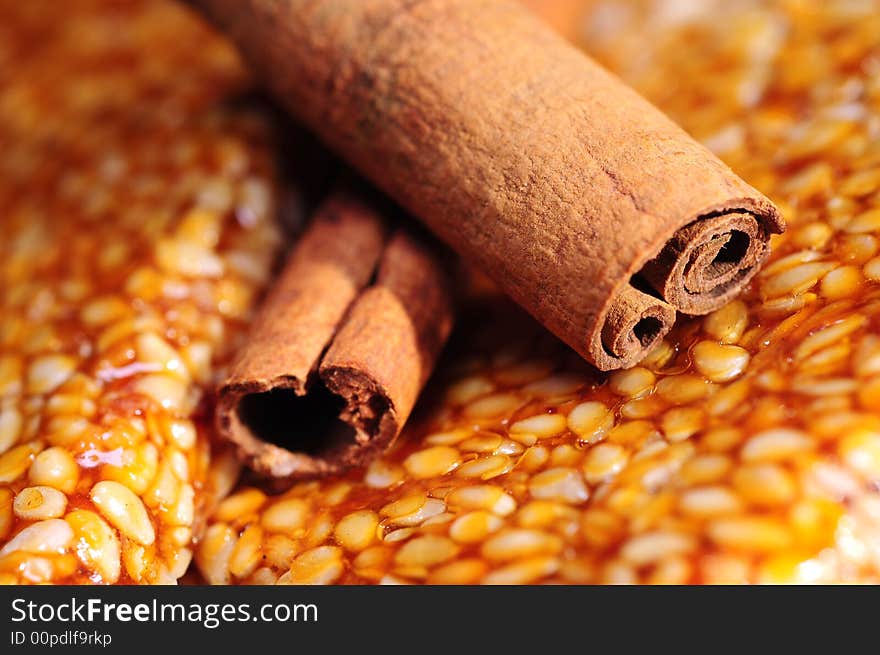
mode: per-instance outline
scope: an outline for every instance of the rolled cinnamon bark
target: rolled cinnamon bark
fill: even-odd
[[[220,435],[235,444],[240,458],[252,469],[274,480],[277,489],[294,480],[333,474],[367,462],[391,443],[406,421],[452,326],[452,304],[447,278],[429,244],[406,227],[391,228],[379,209],[351,193],[336,192],[317,212],[311,224],[292,251],[284,269],[255,320],[247,345],[239,354],[219,392],[216,416]]]
[[[766,257],[769,236],[785,227],[774,205],[636,93],[554,33],[524,7],[501,0],[191,0],[232,36],[276,97],[332,147],[470,261],[475,262],[542,323],[601,370],[632,366],[670,329],[677,310],[693,314],[709,313],[741,290]]]

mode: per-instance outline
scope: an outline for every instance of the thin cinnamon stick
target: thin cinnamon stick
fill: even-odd
[[[239,455],[250,468],[274,480],[276,489],[293,480],[337,473],[365,463],[389,446],[405,423],[452,327],[452,302],[446,276],[427,242],[407,228],[391,228],[379,210],[358,196],[338,191],[319,208],[309,228],[294,248],[276,285],[262,306],[245,348],[240,352],[218,396],[217,422],[220,435],[235,444]]]
[[[192,0],[235,40],[260,76],[286,107],[350,162],[467,259],[477,264],[537,319],[601,370],[632,366],[671,328],[676,309],[696,315],[712,311],[741,290],[765,259],[770,234],[784,230],[782,218],[773,204],[641,97],[565,41],[524,8],[506,0]]]

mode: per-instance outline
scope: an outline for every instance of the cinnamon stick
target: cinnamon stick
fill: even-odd
[[[549,29],[526,9],[506,0],[191,0],[233,37],[256,71],[284,105],[346,159],[465,257],[478,265],[543,324],[601,370],[632,366],[671,328],[676,311],[703,314],[719,307],[744,287],[767,256],[769,236],[784,229],[782,218],[772,203],[636,93]]]
[[[234,443],[241,459],[254,470],[274,480],[277,489],[294,480],[337,473],[365,463],[390,445],[407,419],[452,327],[452,304],[446,276],[428,243],[405,227],[392,228],[380,210],[357,195],[340,191],[332,195],[317,211],[312,223],[294,248],[280,276],[254,322],[248,342],[238,356],[218,394],[217,422],[220,435]]]

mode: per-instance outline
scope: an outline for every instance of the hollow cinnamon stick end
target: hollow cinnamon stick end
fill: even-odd
[[[734,201],[727,206],[713,209],[677,231],[655,258],[645,264],[639,274],[652,288],[678,311],[691,315],[706,314],[722,306],[738,295],[760,269],[769,254],[770,235],[784,232],[785,223],[777,208],[769,200],[757,198],[745,198]]]
[[[601,328],[596,330],[588,345],[589,357],[597,368],[604,371],[627,368],[636,364],[670,331],[675,321],[676,315],[674,308],[667,303],[630,285],[626,284],[612,300],[604,317]]]
[[[309,382],[308,387],[296,378],[283,378],[265,381],[229,382],[220,389],[216,414],[218,434],[234,446],[238,459],[260,477],[273,492],[282,492],[295,482],[343,473],[352,468],[366,465],[385,450],[397,435],[401,426],[391,401],[380,386],[356,370],[329,367],[321,370],[321,379]],[[301,413],[297,408],[299,402],[304,406]]]
[[[348,447],[334,453],[340,471],[366,465],[388,449],[401,430],[403,422],[398,415],[398,411],[386,388],[363,371],[354,368],[325,364],[320,368],[320,376],[327,389],[346,403],[338,418],[353,430],[353,440]]]
[[[261,411],[261,400],[274,393],[288,393],[300,397],[305,395],[304,384],[295,378],[267,381],[227,382],[220,390],[215,414],[217,431],[221,438],[233,445],[240,461],[263,478],[275,481],[279,489],[298,479],[321,476],[332,472],[325,461],[278,446],[261,433],[272,419],[267,410]]]

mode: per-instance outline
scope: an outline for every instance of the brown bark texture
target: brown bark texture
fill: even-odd
[[[250,334],[219,391],[216,415],[219,434],[234,444],[241,459],[256,472],[274,480],[276,490],[295,480],[334,474],[368,462],[391,444],[407,419],[452,328],[453,312],[449,282],[432,243],[406,226],[393,226],[378,207],[351,192],[336,191],[317,211],[310,225],[292,250],[278,280],[261,307]]]
[[[769,235],[784,230],[782,218],[772,203],[624,83],[568,43],[522,5],[504,0],[191,0],[236,41],[256,72],[286,107],[348,161],[471,262],[476,263],[533,316],[598,368],[608,370],[634,365],[671,327],[676,311],[702,315],[722,305],[743,288],[767,256]]]

